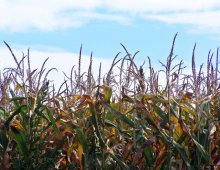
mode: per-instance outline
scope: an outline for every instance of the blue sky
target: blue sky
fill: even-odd
[[[178,32],[178,36],[176,40],[175,54],[178,55],[177,60],[183,59],[188,66],[191,61],[192,50],[195,42],[197,43],[196,54],[196,59],[199,65],[207,60],[207,56],[209,49],[216,53],[216,49],[220,44],[220,1],[218,0],[150,0],[49,0],[45,0],[40,3],[39,0],[0,0],[0,69],[12,64],[12,59],[9,52],[3,42],[6,41],[12,48],[15,52],[17,56],[21,57],[22,51],[26,54],[27,48],[30,48],[33,61],[36,66],[41,64],[46,57],[50,57],[49,63],[48,67],[57,67],[58,70],[67,72],[70,67],[75,64],[81,43],[83,46],[83,53],[85,56],[85,68],[89,56],[92,51],[96,61],[95,65],[102,61],[104,70],[110,68],[110,62],[118,52],[122,52],[121,57],[125,55],[124,51],[120,44],[124,44],[131,53],[140,51],[136,58],[137,62],[142,63],[149,55],[156,67],[159,65],[158,60],[165,61],[171,47],[173,38],[176,32]]]

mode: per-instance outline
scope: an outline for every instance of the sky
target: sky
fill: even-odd
[[[55,79],[59,79],[59,84],[63,79],[63,71],[69,73],[72,66],[77,65],[80,46],[82,45],[83,56],[82,61],[84,71],[88,67],[90,54],[93,53],[94,66],[93,70],[96,74],[100,61],[102,64],[102,73],[107,72],[111,65],[113,59],[119,51],[120,53],[119,58],[125,57],[125,52],[120,44],[121,42],[132,55],[137,51],[139,52],[135,60],[139,65],[150,56],[154,67],[159,69],[161,64],[157,61],[165,62],[171,48],[174,35],[178,32],[174,52],[177,57],[177,61],[183,60],[189,71],[190,67],[193,46],[196,42],[196,60],[199,65],[206,62],[209,50],[215,53],[217,48],[220,44],[220,0],[126,0],[46,0],[42,1],[36,0],[0,0],[0,69],[6,68],[14,65],[12,56],[3,41],[8,43],[18,58],[22,58],[22,53],[27,54],[27,49],[30,49],[31,62],[33,66],[39,68],[44,60],[49,56],[49,60],[46,66],[49,68],[55,67],[60,71],[50,75]],[[149,65],[145,64],[147,70]]]

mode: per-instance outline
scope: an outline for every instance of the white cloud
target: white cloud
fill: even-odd
[[[220,11],[211,11],[205,12],[207,11],[203,12],[191,12],[187,13],[187,12],[172,14],[159,14],[149,15],[145,15],[145,17],[150,19],[157,20],[170,24],[175,24],[190,25],[191,27],[191,31],[196,32],[206,32],[219,33],[220,23],[219,19],[220,17]]]
[[[186,24],[194,29],[198,29],[198,31],[211,31],[220,32],[220,21],[218,21],[219,16],[220,0],[165,0],[167,1],[161,0],[63,0],[62,2],[59,0],[45,0],[41,2],[37,0],[0,0],[0,30],[5,30],[14,32],[35,30],[46,31],[51,31],[81,26],[93,20],[105,20],[117,22],[123,24],[129,24],[134,17],[141,17],[148,19],[158,20],[166,23],[175,24]]]
[[[190,31],[198,33],[216,33],[220,34],[220,23],[219,19],[220,15],[220,1],[216,0],[193,0],[195,1],[187,0],[140,0],[133,1],[131,0],[106,0],[106,7],[113,12],[121,12],[122,14],[126,14],[134,17],[135,16],[141,17],[147,20],[151,19],[152,20],[160,21],[165,23],[172,24],[186,25]]]
[[[112,14],[102,14],[95,11],[97,8],[102,7],[103,2],[100,0],[65,0],[61,2],[60,0],[47,0],[40,2],[37,0],[27,1],[29,0],[0,0],[0,16],[6,16],[0,18],[0,30],[5,30],[14,32],[35,30],[46,31],[50,31],[68,28],[73,27],[78,27],[94,19],[105,20],[113,21],[121,23],[127,23],[127,17],[122,15]]]
[[[217,0],[193,0],[195,1],[189,0],[165,0],[167,1],[161,0],[104,0],[105,2],[106,7],[112,10],[117,11],[121,11],[133,14],[153,13],[170,12],[192,11],[209,10],[215,8],[220,5],[220,2]]]

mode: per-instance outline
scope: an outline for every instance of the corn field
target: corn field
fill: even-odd
[[[16,64],[16,68],[5,68],[1,74],[0,83],[0,169],[4,170],[11,169],[44,170],[48,169],[81,170],[111,169],[120,170],[134,169],[158,170],[162,169],[167,170],[220,169],[220,77],[218,52],[209,52],[206,65],[196,66],[195,45],[192,51],[192,71],[190,75],[183,74],[185,67],[182,60],[177,64],[172,64],[175,59],[174,50],[176,35],[173,40],[170,52],[165,63],[161,63],[163,70],[156,70],[152,67],[150,58],[147,58],[147,62],[149,74],[143,69],[143,65],[137,66],[134,61],[139,52],[133,55],[121,44],[126,55],[120,58],[121,53],[117,54],[112,63],[110,70],[102,76],[100,63],[98,78],[93,76],[93,58],[91,54],[90,65],[86,73],[81,73],[81,65],[82,47],[80,47],[78,68],[73,67],[69,74],[64,73],[65,80],[58,90],[47,78],[51,71],[57,68],[46,69],[47,58],[40,69],[31,68],[31,60],[29,52],[19,60],[9,45],[5,42],[6,46],[11,54],[12,58]],[[166,77],[166,86],[159,86],[159,80],[161,76]],[[119,69],[119,74],[114,75],[114,69]]]

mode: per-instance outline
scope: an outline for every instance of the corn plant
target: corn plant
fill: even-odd
[[[14,54],[10,46],[5,42],[17,66],[16,68],[6,68],[1,76],[0,111],[0,149],[1,169],[113,169],[218,169],[220,161],[220,135],[219,131],[220,105],[220,97],[218,48],[216,54],[209,52],[207,62],[206,72],[203,71],[203,65],[196,67],[195,44],[192,54],[192,74],[188,75],[184,74],[185,67],[182,59],[179,64],[173,65],[173,61],[176,59],[175,48],[176,34],[174,38],[170,52],[165,63],[160,60],[163,70],[155,70],[151,63],[150,57],[147,58],[149,67],[148,73],[144,68],[145,62],[139,66],[134,62],[138,52],[133,55],[121,44],[126,54],[120,59],[121,52],[116,55],[108,72],[103,74],[100,65],[98,78],[93,76],[93,54],[91,54],[89,67],[87,73],[81,73],[82,45],[80,49],[78,67],[73,66],[69,75],[64,72],[65,80],[57,91],[46,76],[55,68],[50,69],[46,72],[45,66],[48,58],[42,65],[39,71],[31,67],[29,52],[19,60]],[[160,76],[165,76],[167,81],[164,87],[159,84]],[[214,63],[213,55],[217,56]],[[118,75],[113,72],[118,69]]]

